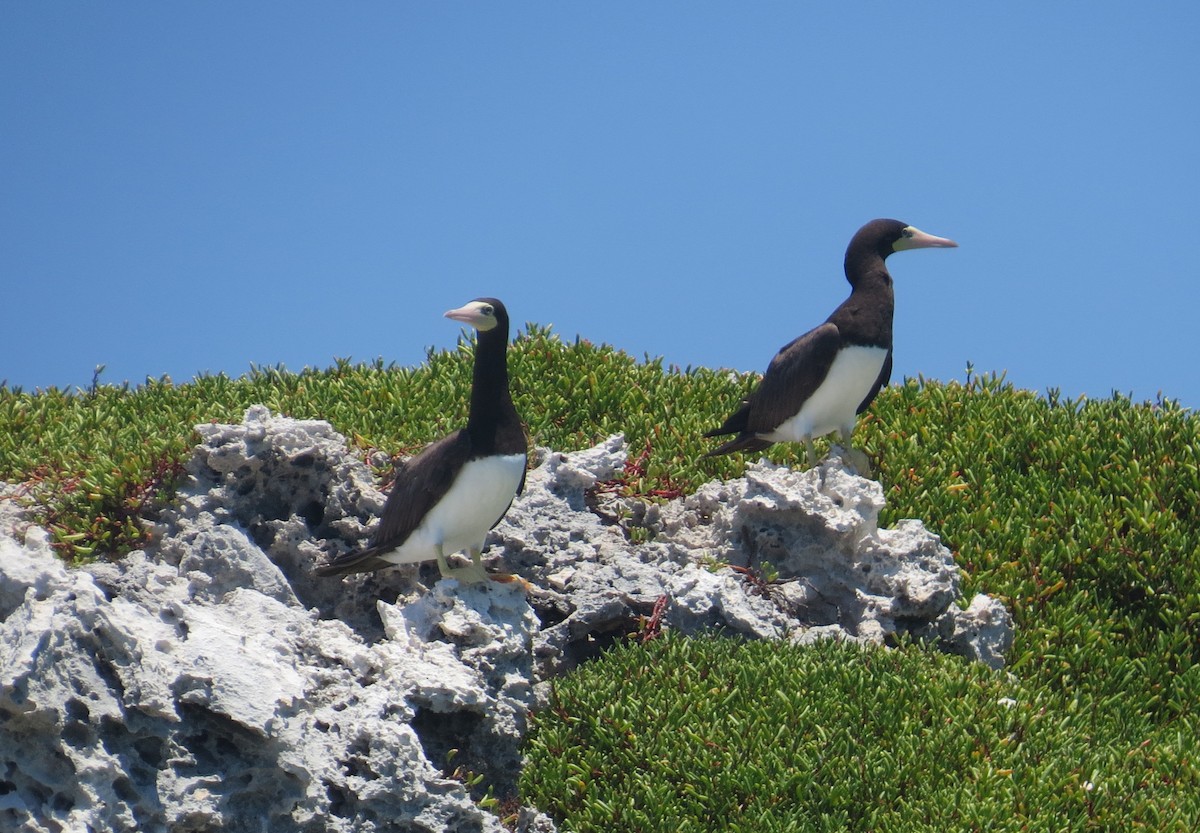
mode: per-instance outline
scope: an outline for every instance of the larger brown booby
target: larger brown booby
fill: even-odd
[[[918,248],[958,246],[953,240],[933,236],[897,220],[876,219],[863,226],[853,237],[845,254],[844,271],[852,293],[821,325],[785,345],[772,360],[758,387],[722,425],[703,436],[738,435],[704,456],[760,451],[777,442],[805,442],[810,466],[816,462],[812,439],[838,430],[848,447],[857,415],[866,409],[891,376],[894,296],[892,279],[885,266],[886,257],[895,252]],[[869,470],[864,454],[855,462],[861,470]]]
[[[509,391],[506,355],[510,322],[504,305],[495,298],[480,298],[444,314],[448,318],[468,324],[478,330],[469,414],[467,426],[435,442],[399,466],[380,521],[365,549],[341,555],[315,571],[319,576],[337,576],[436,559],[442,575],[465,583],[485,581],[488,577],[482,565],[481,554],[488,531],[497,524],[524,486],[527,458],[527,441]],[[466,550],[471,554],[471,566],[450,569],[446,555]]]

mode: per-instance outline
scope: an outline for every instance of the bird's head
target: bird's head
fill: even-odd
[[[507,313],[503,304],[495,298],[478,298],[459,308],[445,312],[444,317],[470,325],[480,332],[485,332],[495,329],[503,323],[507,329]]]
[[[886,275],[882,262],[893,253],[912,249],[938,247],[958,247],[954,241],[932,235],[895,219],[876,219],[861,227],[851,240],[846,252],[845,265],[847,278],[855,287],[860,276],[879,270]]]
[[[932,248],[957,247],[957,243],[948,239],[934,236],[895,219],[876,219],[866,224],[855,234],[850,243],[847,251],[873,251],[884,258],[895,252],[921,248]]]

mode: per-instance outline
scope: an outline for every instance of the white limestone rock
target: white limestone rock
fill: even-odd
[[[203,436],[176,508],[163,514],[153,550],[79,570],[68,569],[50,553],[44,533],[23,523],[16,512],[0,513],[0,830],[61,830],[502,831],[499,819],[476,804],[461,781],[445,775],[461,762],[502,795],[511,794],[519,768],[519,744],[532,698],[530,645],[537,622],[519,584],[464,588],[444,581],[424,595],[412,569],[346,583],[311,577],[314,559],[359,543],[382,501],[367,472],[328,425],[277,418],[256,407],[239,426],[201,426]],[[364,624],[359,632],[332,614],[347,603]],[[544,817],[524,811],[525,827],[549,830]],[[461,750],[451,765],[449,749]]]
[[[1014,636],[1014,624],[1011,614],[1001,601],[983,594],[976,594],[965,609],[953,605],[924,631],[919,636],[934,636],[946,650],[983,663],[994,669],[1002,668],[1005,663],[1004,657],[1012,647]]]
[[[491,534],[493,558],[528,579],[535,589],[530,598],[544,625],[538,637],[539,673],[543,678],[591,657],[615,638],[638,631],[661,598],[666,604],[662,623],[683,630],[722,629],[757,638],[785,638],[803,643],[817,634],[882,644],[899,631],[939,640],[944,648],[1001,667],[1012,624],[1001,604],[988,600],[993,630],[977,627],[952,603],[960,597],[960,575],[950,552],[917,520],[904,520],[891,529],[879,529],[878,518],[885,502],[879,483],[856,476],[838,457],[830,457],[811,470],[796,471],[764,461],[749,465],[743,478],[705,484],[694,494],[659,506],[598,499],[594,487],[621,469],[625,448],[620,436],[579,454],[544,453],[543,463],[529,474],[527,490]],[[628,530],[635,526],[650,534],[648,543],[632,543]]]
[[[460,740],[451,727],[469,723],[474,736],[461,744],[481,761],[494,754],[511,767],[524,717],[524,703],[510,699],[516,685],[494,692],[482,672],[462,660],[453,644],[415,639],[401,626],[387,639],[369,645],[347,627],[253,589],[232,590],[215,605],[170,566],[134,555],[121,565],[90,572],[66,569],[3,540],[0,563],[26,574],[41,570],[39,584],[0,626],[0,828],[18,830],[364,830],[501,830],[498,820],[475,805],[460,782],[448,779],[433,763],[421,723],[433,734],[442,751]],[[529,640],[530,615],[518,589],[498,586],[459,603],[460,611],[505,634],[508,648]],[[122,582],[156,588],[157,603],[107,596],[105,576],[119,572]],[[386,622],[404,623],[405,608],[379,603]],[[480,646],[473,662],[503,666],[504,658]],[[477,611],[469,606],[490,595],[502,598]]]

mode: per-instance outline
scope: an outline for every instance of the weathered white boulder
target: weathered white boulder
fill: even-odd
[[[624,442],[619,436],[578,455],[547,452],[543,463],[528,476],[529,488],[492,533],[492,553],[536,587],[530,598],[544,624],[537,643],[543,676],[575,665],[616,638],[637,631],[659,605],[662,624],[686,631],[720,629],[758,638],[783,638],[801,642],[823,635],[882,644],[899,632],[937,640],[944,649],[1001,667],[1012,637],[1012,621],[1003,605],[983,595],[970,610],[960,609],[960,575],[950,552],[920,521],[906,520],[887,530],[877,525],[884,503],[881,485],[853,473],[838,457],[829,457],[811,470],[796,471],[764,461],[750,465],[742,479],[705,484],[694,494],[662,505],[613,500],[598,508],[594,487],[618,474],[626,460]]]
[[[44,531],[23,523],[11,509],[0,522],[0,830],[502,831],[499,818],[479,806],[462,781],[476,773],[500,796],[513,793],[520,762],[519,745],[533,696],[531,646],[538,623],[518,583],[461,588],[451,580],[422,593],[415,572],[380,576],[387,600],[367,595],[361,583],[318,582],[306,573],[317,555],[357,539],[380,502],[366,469],[327,425],[277,418],[256,407],[240,426],[203,426],[190,481],[156,530],[160,541],[151,551],[73,571],[51,555]],[[331,614],[347,598],[366,625],[360,633]],[[546,820],[525,812],[525,823],[547,831]],[[343,534],[317,538],[311,530],[341,529]],[[300,600],[321,601],[326,614]]]
[[[496,697],[480,668],[509,659],[487,646],[465,661],[455,645],[409,634],[404,608],[379,603],[390,637],[369,645],[337,620],[325,620],[251,589],[231,591],[216,606],[190,592],[188,579],[135,553],[121,568],[122,577],[154,588],[157,605],[107,595],[104,576],[66,569],[4,541],[0,562],[28,574],[40,569],[38,584],[0,626],[0,818],[14,823],[4,829],[125,830],[364,830],[501,830],[498,820],[475,805],[460,782],[447,779],[432,762],[457,736],[443,725],[470,726],[477,746],[471,757],[515,759],[524,705],[509,701],[515,685]],[[457,618],[474,617],[511,653],[513,643],[528,643],[533,621],[519,588],[494,585],[464,594],[443,610]],[[440,749],[428,750],[417,726],[424,725]],[[497,723],[504,738],[488,732]],[[423,612],[424,628],[436,627]]]
[[[327,423],[279,418],[255,406],[240,425],[205,425],[177,503],[157,521],[154,546],[117,561],[68,570],[50,552],[46,532],[25,523],[10,501],[0,500],[0,830],[500,831],[500,820],[473,800],[463,780],[475,773],[500,798],[513,795],[521,765],[520,743],[541,682],[651,622],[686,631],[717,628],[759,638],[804,640],[832,636],[878,642],[906,630],[999,668],[1011,640],[1012,622],[1001,604],[981,595],[962,611],[957,569],[945,548],[916,520],[881,530],[876,522],[884,501],[878,484],[856,477],[835,458],[806,473],[758,463],[737,480],[706,485],[693,495],[658,506],[622,499],[607,485],[623,471],[626,446],[619,436],[576,454],[542,451],[524,492],[490,536],[489,562],[527,581],[470,586],[439,580],[435,565],[414,565],[346,579],[317,579],[312,565],[363,543],[384,501],[369,472]],[[547,817],[522,810],[518,830],[554,830]]]

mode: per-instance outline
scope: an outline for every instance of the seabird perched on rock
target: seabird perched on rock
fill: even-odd
[[[704,437],[738,435],[704,456],[764,450],[776,442],[805,442],[810,466],[816,462],[812,439],[838,430],[848,447],[857,415],[866,409],[891,376],[894,296],[892,279],[885,266],[886,257],[895,252],[918,248],[958,246],[953,240],[933,236],[897,220],[876,219],[863,226],[853,237],[846,251],[844,269],[853,292],[821,325],[784,346],[773,359],[758,386],[720,427],[706,433]],[[857,467],[870,471],[865,454],[858,452]]]
[[[425,447],[419,454],[399,465],[380,521],[365,549],[341,555],[315,571],[319,576],[336,576],[437,559],[442,576],[467,583],[484,581],[489,577],[482,565],[481,554],[488,531],[505,515],[512,501],[524,488],[527,457],[527,439],[509,392],[506,355],[510,322],[504,305],[495,298],[481,298],[445,313],[445,317],[471,325],[478,331],[469,414],[467,426]],[[467,550],[473,564],[451,570],[446,555]]]

